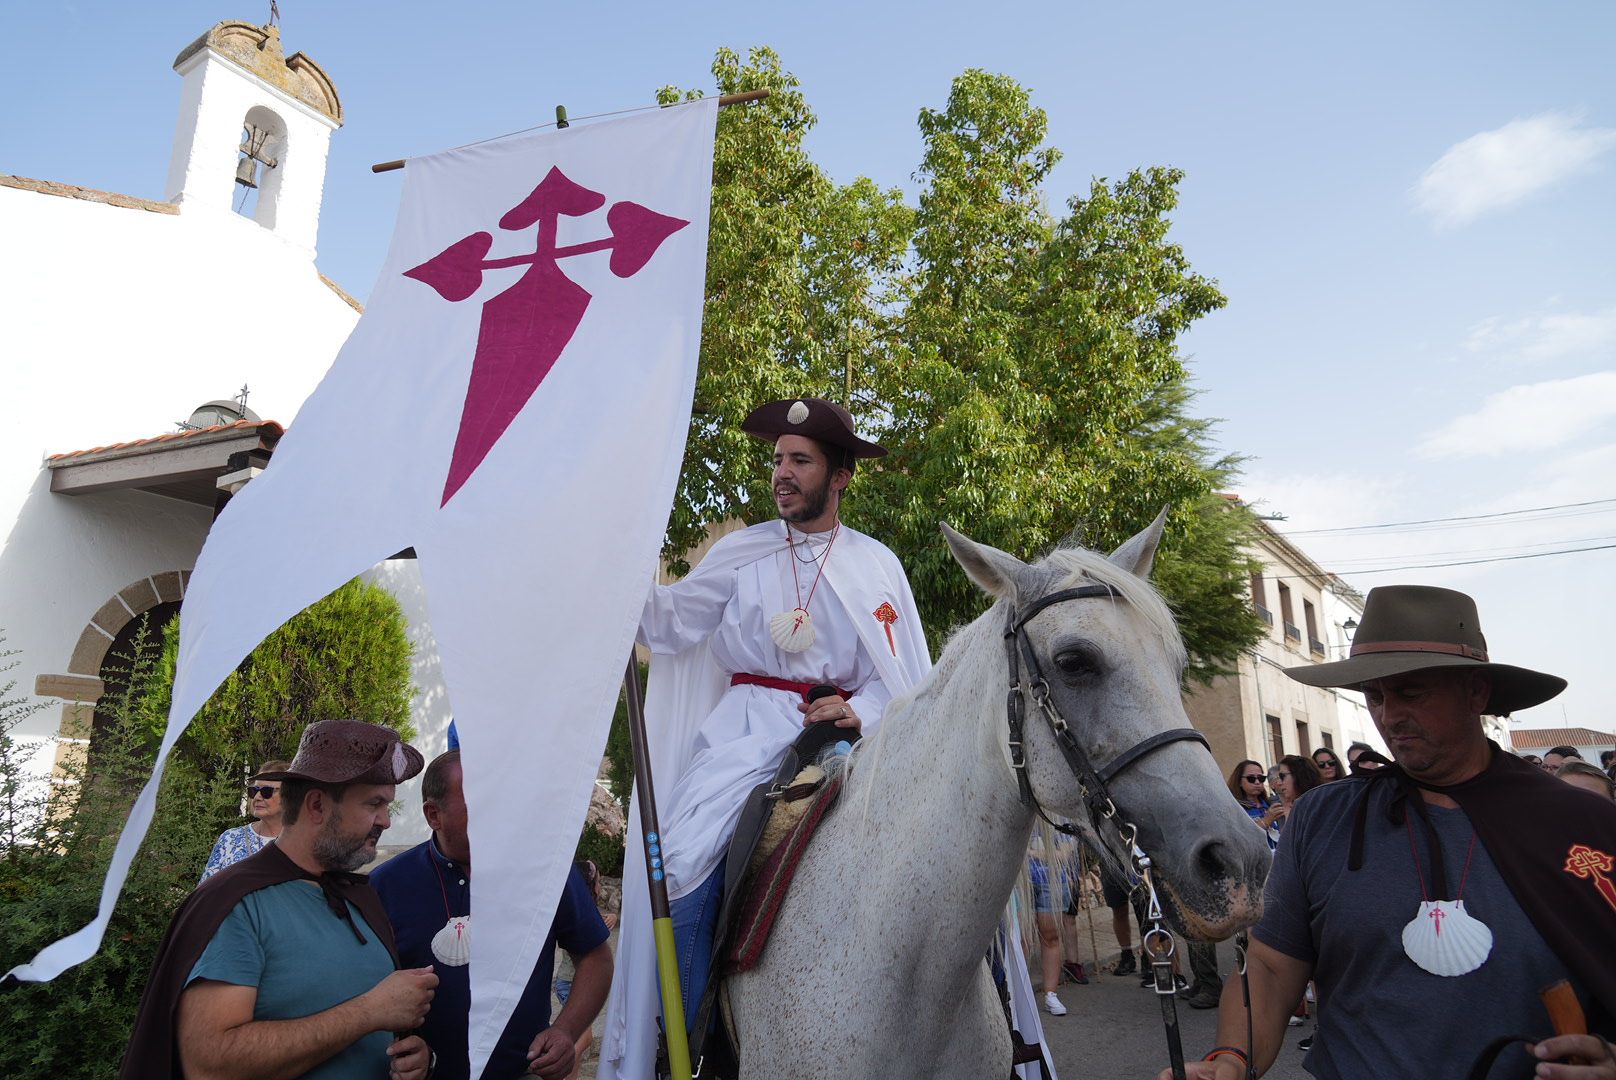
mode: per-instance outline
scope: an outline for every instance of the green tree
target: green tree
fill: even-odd
[[[773,514],[765,448],[737,427],[748,411],[764,400],[809,393],[839,399],[846,396],[849,370],[868,362],[886,328],[884,280],[899,266],[908,245],[911,214],[897,190],[883,191],[865,178],[843,188],[831,182],[809,156],[803,142],[816,122],[797,81],[769,48],[755,48],[745,61],[729,49],[719,51],[711,69],[721,94],[768,88],[772,95],[760,103],[720,111],[717,124],[701,362],[685,461],[663,551],[679,574],[688,570],[682,556],[702,540],[710,523],[737,516],[754,523]],[[666,86],[658,94],[664,103],[698,95]]]
[[[1207,444],[1208,422],[1188,417],[1188,373],[1176,341],[1192,322],[1226,303],[1214,282],[1195,273],[1167,232],[1181,174],[1171,169],[1142,169],[1113,184],[1097,178],[1057,222],[1044,206],[1040,187],[1060,156],[1044,144],[1047,120],[1022,87],[1006,76],[970,70],[955,80],[945,109],[920,113],[925,144],[908,302],[895,320],[905,347],[890,350],[873,383],[885,415],[881,438],[895,452],[892,467],[872,470],[848,517],[885,540],[905,560],[932,641],[980,611],[985,601],[956,569],[936,534],[937,520],[947,520],[975,538],[1029,558],[1071,535],[1092,548],[1108,550],[1148,523],[1163,506],[1172,506],[1158,583],[1178,612],[1196,676],[1206,678],[1225,668],[1261,630],[1243,601],[1242,515],[1211,499],[1237,462],[1213,457]]]
[[[176,906],[196,884],[217,833],[239,821],[240,779],[222,775],[213,778],[182,756],[170,762],[161,785],[152,826],[132,866],[97,955],[46,984],[28,983],[5,988],[6,1037],[0,1041],[0,1075],[12,1080],[96,1080],[115,1075],[156,949]],[[151,772],[153,756],[136,689],[124,689],[100,707],[111,720],[97,729],[93,756],[68,755],[49,785],[32,778],[11,737],[30,706],[9,696],[0,706],[0,789],[25,792],[27,812],[12,818],[0,840],[0,968],[27,961],[44,946],[80,928],[96,913],[106,867],[136,794]],[[149,677],[159,652],[156,641],[139,636],[127,661],[135,688]]]
[[[355,578],[294,616],[263,641],[220,686],[193,719],[178,749],[210,771],[235,770],[272,758],[292,758],[304,727],[319,719],[357,718],[396,729],[407,739],[415,736],[409,721],[413,693],[407,623],[397,598],[376,584]],[[151,671],[140,707],[151,735],[159,738],[166,725],[178,652],[179,619],[166,626],[161,654]]]
[[[1194,417],[1179,338],[1194,322],[1226,303],[1214,282],[1194,272],[1167,232],[1181,174],[1166,168],[1137,169],[1115,184],[1099,178],[1056,219],[1044,204],[1043,186],[1061,155],[1046,144],[1047,118],[1015,79],[972,69],[955,80],[943,109],[922,109],[918,207],[862,178],[838,187],[810,159],[803,141],[815,122],[798,83],[771,50],[753,49],[746,60],[721,50],[712,69],[722,93],[769,88],[769,100],[719,114],[704,336],[689,444],[664,550],[677,572],[710,523],[735,516],[752,523],[773,516],[765,450],[737,428],[748,409],[769,398],[812,394],[842,401],[894,455],[862,468],[844,507],[845,519],[887,541],[909,570],[933,646],[985,602],[953,564],[935,529],[939,519],[1027,558],[1071,536],[1094,548],[1111,548],[1169,506],[1173,507],[1156,579],[1179,614],[1197,678],[1223,671],[1262,629],[1243,601],[1249,517],[1215,496],[1239,463],[1210,449],[1208,422]]]

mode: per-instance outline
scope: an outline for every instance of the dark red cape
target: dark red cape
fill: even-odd
[[[261,889],[293,880],[322,880],[285,857],[276,844],[269,844],[252,856],[229,867],[203,882],[180,906],[160,944],[118,1075],[119,1080],[179,1080],[183,1077],[176,1037],[177,1005],[191,971],[229,912],[246,896]],[[392,929],[379,898],[362,874],[329,874],[324,878],[334,891],[355,906],[398,965]]]
[[[1564,966],[1593,999],[1597,1009],[1588,1016],[1590,1030],[1616,1034],[1616,912],[1616,803],[1572,786],[1490,743],[1494,756],[1484,772],[1458,785],[1440,786],[1418,782],[1394,765],[1371,771],[1358,814],[1367,812],[1370,786],[1383,782],[1397,783],[1410,798],[1415,786],[1453,798],[1463,809],[1514,898]],[[1356,870],[1362,861],[1361,817],[1348,867]],[[1388,811],[1395,824],[1402,825],[1405,799],[1394,797]],[[1603,863],[1607,869],[1597,872],[1590,866]]]

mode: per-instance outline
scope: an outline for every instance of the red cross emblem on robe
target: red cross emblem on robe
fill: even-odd
[[[1564,871],[1577,877],[1592,879],[1592,883],[1609,905],[1616,911],[1616,882],[1612,881],[1609,875],[1616,864],[1616,857],[1581,844],[1575,844],[1570,847]]]
[[[892,655],[897,656],[895,640],[892,630],[892,624],[899,620],[899,615],[889,602],[883,602],[872,614],[883,625]]]

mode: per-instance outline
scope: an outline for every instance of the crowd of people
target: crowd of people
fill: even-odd
[[[1460,1075],[1478,1050],[1503,1055],[1510,1075],[1616,1080],[1616,911],[1616,814],[1608,755],[1597,769],[1565,746],[1529,762],[1491,744],[1480,720],[1546,702],[1566,685],[1557,677],[1489,661],[1473,600],[1451,590],[1398,585],[1371,591],[1348,660],[1287,670],[1299,682],[1361,691],[1392,757],[1355,742],[1342,762],[1331,747],[1234,768],[1227,789],[1270,840],[1273,862],[1243,981],[1222,979],[1210,943],[1187,948],[1193,982],[1173,976],[1190,1006],[1218,1009],[1218,1041],[1190,1075],[1228,1080],[1268,1068],[1304,998],[1317,999],[1319,1021],[1307,1068],[1320,1077]],[[427,762],[391,730],[359,720],[325,720],[308,726],[292,762],[266,762],[248,782],[253,822],[221,835],[201,883],[177,912],[156,958],[119,1077],[467,1078],[471,854],[458,751]],[[886,452],[857,436],[846,410],[815,398],[768,402],[742,428],[774,446],[772,484],[779,518],[724,537],[685,580],[650,591],[638,639],[657,654],[647,716],[688,742],[665,799],[663,850],[682,996],[694,1044],[715,1028],[705,1021],[730,842],[748,795],[775,778],[804,728],[822,721],[847,742],[878,725],[887,703],[917,684],[931,663],[902,566],[884,545],[841,524],[838,507],[859,460]],[[546,944],[494,1053],[492,1075],[572,1076],[612,980],[654,977],[635,952],[650,936],[627,920],[615,957],[589,879],[576,867],[568,877]],[[1032,851],[1043,1010],[1061,1016],[1060,980],[1088,981],[1073,944],[1083,876],[1074,850]],[[389,820],[396,787],[423,771],[423,809],[432,837],[363,877]],[[1139,893],[1101,875],[1100,888],[1121,952],[1114,971],[1154,982],[1146,956],[1134,957],[1132,929],[1144,930]],[[655,1038],[654,994],[628,994],[617,1018],[618,1061],[648,1061],[633,1044]],[[1585,1017],[1576,1031],[1556,1027],[1538,990],[1562,982]],[[560,1010],[551,1016],[556,950],[570,959]],[[693,663],[712,685],[676,677],[659,699],[657,676]],[[1527,1048],[1481,1046],[1491,1035],[1522,1032],[1540,1040]],[[1004,997],[1032,996],[1030,972],[1015,964]],[[1037,1034],[1038,1012],[1015,1020]]]

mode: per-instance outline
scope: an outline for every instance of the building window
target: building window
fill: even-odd
[[[1281,724],[1279,717],[1272,715],[1266,715],[1266,719],[1271,747],[1270,763],[1278,763],[1284,755],[1283,742]]]
[[[1296,725],[1299,753],[1302,757],[1311,754],[1311,747],[1308,723],[1298,720]]]
[[[1322,731],[1321,734],[1322,748],[1333,750],[1333,734],[1327,731]]]
[[[1285,639],[1301,643],[1301,632],[1295,623],[1290,588],[1282,582],[1278,584],[1280,611]]]
[[[1325,655],[1325,645],[1318,635],[1318,624],[1313,604],[1309,600],[1303,599],[1303,605],[1304,619],[1310,652],[1322,659]]]
[[[1250,576],[1250,585],[1253,607],[1255,612],[1263,621],[1272,627],[1274,620],[1273,615],[1266,605],[1266,593],[1263,576],[1260,571],[1253,571]]]

